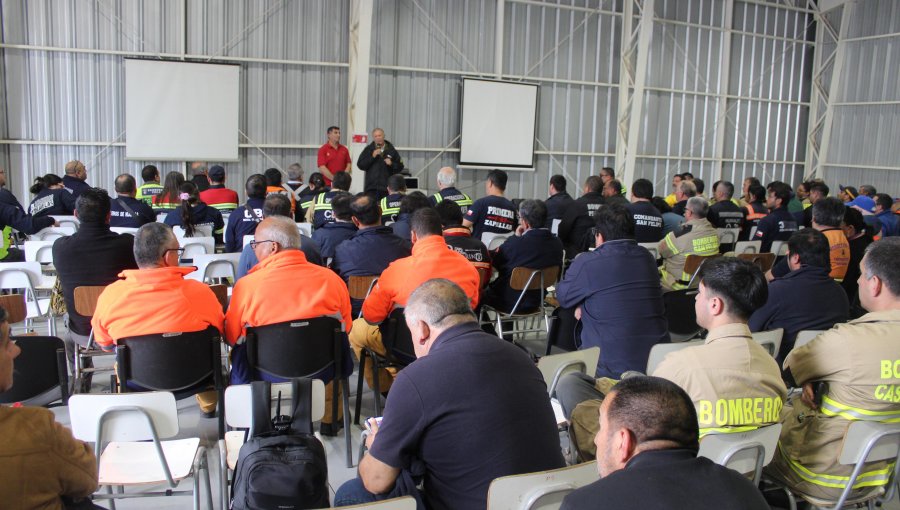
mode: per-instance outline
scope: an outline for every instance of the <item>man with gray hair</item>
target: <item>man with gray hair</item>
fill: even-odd
[[[360,460],[359,477],[344,484],[335,494],[335,506],[349,505],[417,492],[411,477],[415,465],[424,467],[424,484],[423,498],[427,508],[484,509],[490,482],[498,477],[564,467],[555,421],[542,377],[528,355],[513,345],[482,332],[470,307],[469,295],[448,279],[432,279],[424,282],[412,292],[406,304],[406,323],[410,331],[417,360],[399,372],[388,396],[380,425],[370,420],[371,433],[367,440],[368,454]]]
[[[670,232],[658,245],[658,252],[663,261],[663,265],[661,269],[661,279],[664,290],[676,290],[685,288],[692,276],[684,272],[684,265],[688,255],[710,256],[719,254],[719,245],[717,232],[707,219],[709,208],[707,200],[697,196],[687,199],[684,214],[685,222],[678,231]],[[680,189],[684,189],[685,184],[693,185],[688,181],[682,181]]]
[[[455,202],[459,205],[464,215],[473,202],[471,198],[466,194],[458,190],[455,186],[457,175],[455,170],[451,167],[443,167],[438,171],[437,178],[438,192],[429,197],[429,201],[432,207],[436,207],[438,203],[440,203],[446,200]]]
[[[342,279],[329,269],[309,263],[301,248],[301,236],[292,218],[283,216],[269,216],[257,226],[254,240],[250,245],[260,263],[235,285],[226,318],[226,341],[233,346],[231,384],[244,384],[254,380],[281,381],[261,373],[253,373],[248,365],[243,343],[247,327],[262,326],[296,320],[327,316],[336,317],[343,323],[346,333],[352,328],[351,306],[348,290]],[[348,342],[343,342],[345,374],[335,374],[331,368],[313,376],[326,382],[326,408],[330,409],[332,397],[340,399],[340,393],[333,397],[333,378],[347,376],[353,367]],[[322,421],[321,432],[325,435],[335,435],[340,426],[341,413],[336,424],[331,424],[331,414],[327,412]]]
[[[684,216],[688,199],[698,195],[696,185],[691,181],[683,180],[676,189],[675,192],[676,203],[672,208],[672,212],[679,215]]]

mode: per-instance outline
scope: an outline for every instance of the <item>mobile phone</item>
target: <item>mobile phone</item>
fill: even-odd
[[[370,432],[372,431],[371,422],[374,421],[376,425],[376,426],[380,427],[383,417],[370,417],[365,420],[365,425],[366,429]]]

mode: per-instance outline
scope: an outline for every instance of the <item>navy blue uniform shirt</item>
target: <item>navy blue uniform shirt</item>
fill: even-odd
[[[92,187],[84,181],[68,175],[67,175],[62,178],[62,183],[66,189],[72,194],[73,199],[77,199],[80,194],[84,191]]]
[[[506,312],[510,312],[521,292],[510,287],[509,283],[513,270],[517,267],[524,267],[538,269],[561,265],[563,252],[562,242],[547,229],[530,229],[522,235],[509,237],[492,256],[492,264],[498,271],[498,277],[490,284],[481,302]],[[524,312],[532,310],[540,306],[540,290],[531,290],[526,293],[516,312]]]
[[[568,206],[559,226],[558,233],[559,238],[563,241],[568,259],[572,259],[578,254],[593,246],[593,239],[589,238],[588,232],[594,225],[593,214],[604,204],[604,200],[600,193],[594,192],[589,192],[580,197]]]
[[[155,222],[157,217],[156,212],[142,200],[126,196],[110,197],[110,227],[115,227],[138,228],[145,224]]]
[[[64,189],[45,189],[39,192],[29,205],[29,214],[35,217],[43,216],[62,215],[73,215],[75,207],[75,199],[71,193]]]
[[[551,196],[550,196],[544,201],[547,208],[547,217],[546,228],[551,228],[554,219],[559,219],[561,220],[567,209],[574,201],[574,200],[567,192],[563,191]]]
[[[395,260],[406,257],[411,256],[411,242],[395,235],[390,227],[379,226],[362,229],[356,232],[348,239],[336,246],[332,268],[346,281],[352,276],[366,276],[379,275]],[[354,318],[358,315],[363,301],[351,299]]]
[[[642,243],[658,242],[664,238],[663,229],[664,224],[662,215],[656,207],[651,203],[647,201],[638,201],[629,204],[627,208],[635,224],[635,242]]]
[[[351,222],[331,222],[313,230],[312,239],[316,241],[321,249],[321,256],[327,259],[335,257],[336,248],[344,241],[351,238],[357,231],[357,227]]]
[[[798,231],[798,227],[796,219],[788,210],[786,206],[784,206],[771,211],[766,217],[760,218],[754,240],[761,240],[761,253],[771,252],[771,246],[774,241],[787,241],[794,232]]]
[[[225,244],[225,252],[228,253],[240,252],[243,246],[243,240],[245,235],[254,235],[257,225],[263,220],[263,209],[264,199],[250,198],[246,203],[236,208],[229,216],[224,238]]]
[[[222,234],[224,230],[224,223],[221,212],[200,202],[191,207],[191,223],[196,227],[211,227],[212,233],[216,243],[222,243]],[[182,213],[183,207],[180,205],[166,215],[164,223],[170,226],[181,226],[183,229],[182,218]]]

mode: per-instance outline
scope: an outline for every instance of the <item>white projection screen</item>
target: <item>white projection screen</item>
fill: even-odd
[[[495,167],[533,171],[538,98],[538,86],[533,84],[469,78],[463,78],[460,153],[460,165]]]
[[[126,59],[126,92],[125,103],[126,125],[126,159],[139,160],[196,161],[238,161],[239,66],[214,64],[132,59]]]

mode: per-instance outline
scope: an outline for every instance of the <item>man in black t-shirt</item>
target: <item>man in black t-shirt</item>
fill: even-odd
[[[492,170],[488,175],[485,185],[487,196],[477,200],[468,210],[463,221],[464,226],[472,229],[472,237],[481,239],[482,234],[487,232],[505,234],[513,232],[518,224],[517,209],[513,203],[504,196],[508,177],[505,171],[499,170]]]
[[[594,239],[588,233],[594,225],[593,214],[605,203],[601,193],[603,182],[599,176],[590,176],[585,180],[582,196],[575,200],[567,209],[558,228],[558,235],[564,244],[567,259],[572,259],[578,254],[593,246]]]
[[[552,230],[554,220],[561,220],[567,208],[575,200],[566,192],[567,182],[563,175],[555,175],[551,177],[549,184],[549,196],[545,201],[547,208],[547,224],[544,226]]]
[[[707,218],[714,227],[742,230],[744,226],[747,211],[736,204],[732,199],[734,191],[734,185],[728,181],[719,181],[714,190],[715,203],[711,205]]]
[[[653,195],[653,183],[647,179],[638,179],[633,183],[631,203],[626,206],[635,224],[635,242],[640,243],[657,243],[664,237],[663,228],[663,219],[660,212],[650,201]]]

